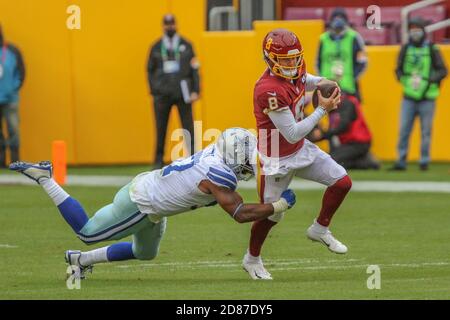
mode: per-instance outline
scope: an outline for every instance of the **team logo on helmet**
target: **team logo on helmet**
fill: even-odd
[[[269,50],[273,41],[273,39],[271,38],[269,38],[266,43],[266,46],[265,46],[267,50]]]

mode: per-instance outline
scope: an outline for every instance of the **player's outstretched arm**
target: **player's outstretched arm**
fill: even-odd
[[[291,208],[296,203],[295,194],[290,190],[284,191],[279,200],[273,203],[267,204],[244,204],[242,198],[238,193],[227,188],[217,186],[210,182],[211,181],[204,180],[200,185],[202,191],[213,194],[219,204],[233,219],[240,223],[242,223],[264,219],[275,213],[283,212]]]

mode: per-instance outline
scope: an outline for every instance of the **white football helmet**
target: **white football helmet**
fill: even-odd
[[[216,149],[223,160],[228,167],[233,170],[239,180],[248,180],[255,174],[254,167],[256,165],[257,145],[257,139],[250,131],[237,127],[235,128],[230,128],[224,131],[219,137],[216,143]]]

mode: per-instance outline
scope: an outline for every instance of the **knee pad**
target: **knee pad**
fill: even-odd
[[[133,253],[136,259],[141,260],[152,260],[156,257],[158,252],[152,251],[147,251],[135,252],[133,249]]]
[[[138,246],[133,242],[132,248],[133,254],[137,260],[150,260],[154,259],[157,255],[159,251],[159,247],[157,248],[149,246]]]
[[[275,213],[267,218],[269,220],[277,223],[280,222],[283,218],[285,213],[283,212],[279,213]]]

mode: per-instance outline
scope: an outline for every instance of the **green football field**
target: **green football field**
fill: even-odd
[[[351,192],[334,218],[332,229],[337,238],[349,246],[349,253],[342,256],[330,253],[324,246],[306,239],[305,232],[320,208],[322,191],[297,191],[297,204],[272,231],[262,252],[268,269],[272,274],[274,281],[252,281],[239,265],[246,249],[251,225],[236,223],[218,207],[206,208],[169,218],[167,231],[161,244],[159,256],[153,261],[127,261],[120,263],[97,265],[78,290],[69,290],[66,285],[66,267],[63,256],[66,249],[88,249],[74,235],[44,192],[37,186],[0,186],[0,299],[268,299],[450,299],[450,193],[368,192]],[[405,173],[371,172],[355,172],[350,174],[356,180],[379,180],[450,181],[449,163],[433,166],[429,172],[423,173],[414,168]],[[66,187],[72,196],[78,199],[89,213],[110,202],[118,187],[77,187]],[[95,174],[103,172],[107,174],[134,174],[133,170],[142,168],[118,168],[111,169],[93,168],[72,169],[71,174]],[[367,281],[370,276],[366,271],[371,264],[380,268],[381,289],[368,289]],[[257,198],[254,190],[241,190],[246,201],[255,202]]]

